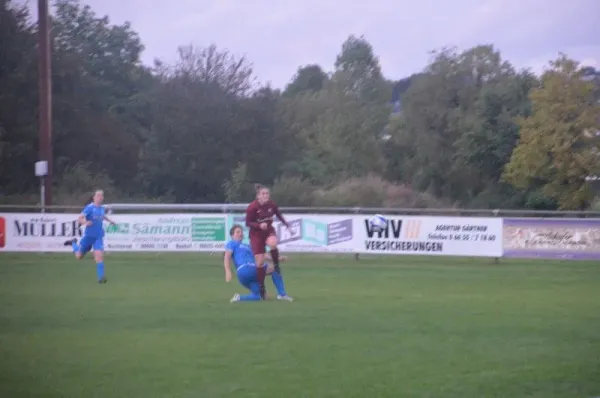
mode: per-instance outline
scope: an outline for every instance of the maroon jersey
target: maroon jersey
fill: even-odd
[[[261,205],[257,200],[255,200],[248,205],[246,212],[246,226],[250,228],[250,232],[264,231],[260,227],[260,223],[267,223],[267,230],[271,230],[275,215],[284,225],[288,225],[286,221],[280,212],[278,207],[274,202],[270,200]]]

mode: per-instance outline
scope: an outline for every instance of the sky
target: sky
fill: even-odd
[[[215,43],[218,48],[246,58],[253,64],[255,74],[259,81],[282,89],[292,78],[299,66],[316,63],[330,71],[345,39],[350,35],[363,36],[372,44],[387,78],[399,79],[422,70],[430,59],[429,51],[448,46],[466,49],[479,44],[492,44],[517,68],[529,68],[538,73],[562,52],[586,65],[600,68],[600,0],[318,0],[82,0],[100,15],[108,15],[113,23],[131,22],[133,29],[139,33],[145,46],[143,61],[150,65],[156,57],[169,63],[175,60],[177,46],[191,44],[202,47]],[[28,0],[33,10],[37,13],[37,1]]]

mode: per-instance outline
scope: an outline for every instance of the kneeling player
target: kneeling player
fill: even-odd
[[[224,260],[225,276],[227,282],[231,281],[232,277],[231,266],[231,262],[233,261],[240,284],[249,290],[251,294],[243,295],[235,294],[230,302],[245,301],[261,301],[261,286],[258,280],[257,268],[255,263],[254,256],[248,245],[242,243],[243,237],[243,231],[241,225],[234,225],[230,231],[231,240],[226,243]],[[285,290],[283,279],[279,272],[271,272],[272,280],[278,292],[278,300],[292,301],[292,298],[288,296]]]

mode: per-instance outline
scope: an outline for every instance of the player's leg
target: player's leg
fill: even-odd
[[[85,254],[91,250],[95,240],[95,238],[87,236],[84,236],[80,241],[78,245],[77,239],[75,239],[65,242],[65,246],[70,245],[75,255],[76,259],[81,260],[85,255]]]
[[[280,272],[280,260],[279,251],[277,246],[278,240],[274,230],[269,233],[270,234],[266,240],[266,246],[268,246],[270,250],[270,254],[273,262],[274,267],[276,272]]]
[[[260,287],[258,283],[259,282],[254,281],[244,285],[249,291],[249,294],[243,295],[238,295],[238,301],[261,301],[262,299],[260,292]]]
[[[249,294],[244,296],[240,296],[240,301],[259,301],[263,300],[263,296],[261,296],[261,288],[258,282],[254,281],[249,284],[248,288],[250,292]]]
[[[107,282],[105,275],[104,256],[104,247],[102,237],[95,240],[93,245],[94,253],[94,257],[96,264],[97,277],[98,283],[103,284]]]
[[[237,276],[239,283],[251,292],[245,295],[235,294],[231,300],[231,302],[242,301],[261,301],[260,286],[257,281],[257,268],[255,267],[246,266],[238,271]]]
[[[64,246],[69,246],[72,248],[72,252],[76,254],[79,250],[79,246],[77,238],[73,238],[64,242]]]
[[[271,273],[271,278],[274,285],[277,291],[277,299],[287,301],[293,301],[293,298],[288,295],[286,290],[284,281],[280,271],[274,269]]]
[[[257,281],[260,287],[260,296],[264,299],[266,295],[266,290],[264,282],[266,275],[266,269],[264,266],[266,249],[265,248],[265,241],[264,236],[260,235],[255,235],[250,238],[250,243],[252,251],[255,256],[255,260],[257,275]]]
[[[278,240],[274,230],[272,230],[270,234],[266,240],[266,245],[270,248],[270,252],[271,258],[273,262],[274,268],[272,275],[272,279],[278,291],[278,299],[281,300],[292,301],[293,299],[287,295],[281,272],[280,263],[280,258],[279,251],[277,246]]]

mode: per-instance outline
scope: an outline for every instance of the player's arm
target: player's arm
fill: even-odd
[[[260,223],[258,223],[257,218],[257,214],[255,206],[251,204],[247,207],[246,212],[246,216],[245,220],[246,226],[253,229],[258,230],[260,229]]]
[[[90,206],[86,206],[81,213],[78,218],[78,221],[80,225],[88,225],[92,222],[88,222],[87,217],[89,217],[91,215],[91,211],[92,211]]]
[[[226,282],[227,282],[231,281],[232,277],[231,269],[232,255],[232,248],[228,245],[226,248],[224,256],[224,264],[225,276]]]
[[[274,208],[274,212],[277,217],[285,226],[289,228],[289,225],[280,211],[279,207],[275,203]]]
[[[116,225],[118,224],[106,216],[103,216],[103,219],[108,222],[112,225]]]

